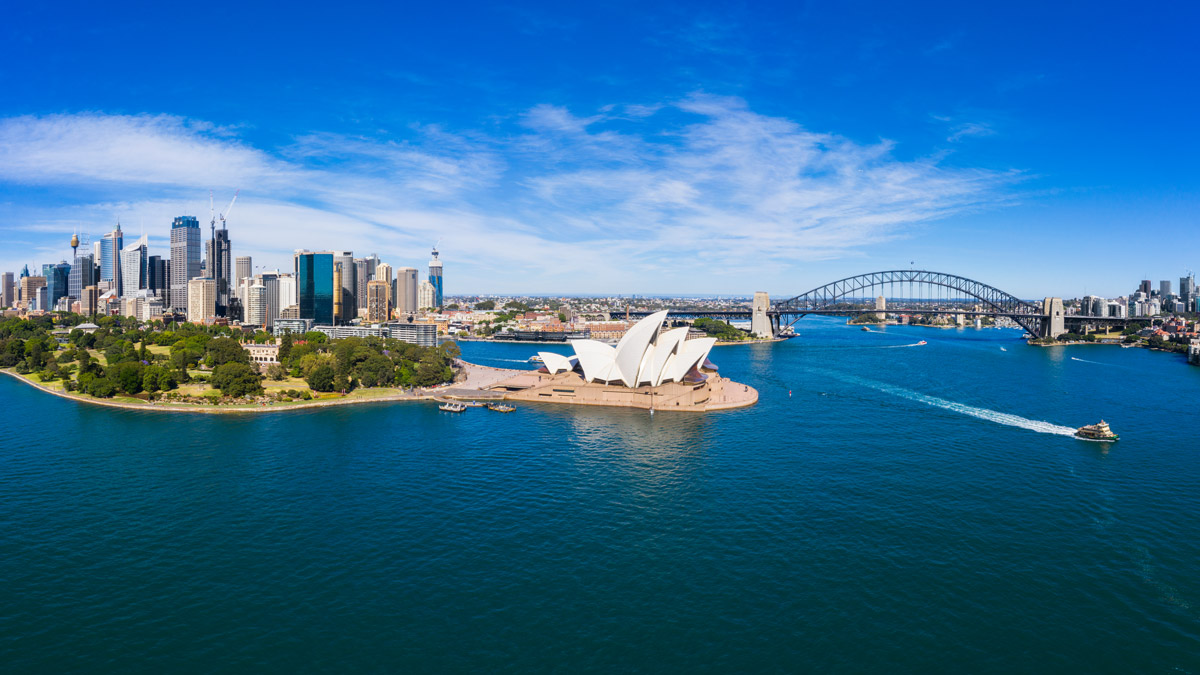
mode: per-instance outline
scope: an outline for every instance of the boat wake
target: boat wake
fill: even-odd
[[[897,345],[891,345],[880,347],[881,348],[903,348],[912,347],[923,346],[923,343],[918,342],[918,343],[907,344]]]
[[[1092,364],[1099,365],[1103,365],[1107,366],[1108,364],[1082,359],[1075,357],[1070,357],[1071,360],[1079,362]]]
[[[968,405],[923,394],[899,387],[861,378],[834,373],[829,373],[840,379],[862,385],[889,394],[935,407],[999,424],[1021,428],[1040,433],[1067,436],[1075,436],[1076,429],[1043,421],[1029,419],[1016,415]]]

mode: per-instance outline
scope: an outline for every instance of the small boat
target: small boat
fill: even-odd
[[[495,403],[487,405],[488,410],[504,413],[514,412],[515,407],[510,405],[498,403]]]
[[[1006,351],[1005,352],[1007,351],[1005,347],[1000,347],[1001,352],[1002,351]]]
[[[1086,425],[1080,428],[1076,431],[1075,436],[1085,440],[1100,441],[1115,441],[1119,440],[1119,436],[1112,431],[1107,423],[1103,420],[1096,425]]]
[[[478,401],[470,401],[462,404],[468,407],[484,407],[488,404]]]
[[[862,331],[867,332],[871,332],[869,327],[865,326],[864,325],[861,329]]]
[[[461,403],[450,402],[439,405],[439,410],[459,413],[465,411],[467,406]]]
[[[927,345],[927,342],[923,340],[922,340],[917,343],[915,343],[919,346]]]
[[[526,361],[532,363],[544,363],[544,359],[539,355],[535,355],[531,357]]]

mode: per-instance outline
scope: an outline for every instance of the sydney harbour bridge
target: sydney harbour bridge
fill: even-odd
[[[672,309],[672,315],[691,318],[708,317],[729,320],[751,320],[751,332],[759,336],[778,335],[782,328],[793,325],[806,315],[842,315],[883,314],[917,316],[988,317],[1009,319],[1034,337],[1056,337],[1085,323],[1093,326],[1126,324],[1129,319],[1066,315],[1060,298],[1045,298],[1040,301],[1025,300],[982,282],[947,273],[909,269],[866,273],[831,282],[772,305],[766,293],[756,293],[752,309],[700,310]],[[649,311],[629,311],[628,317],[648,316]]]

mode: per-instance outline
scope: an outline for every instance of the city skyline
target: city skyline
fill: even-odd
[[[1055,8],[904,13],[879,4],[868,22],[828,7],[753,13],[736,9],[480,9],[452,17],[427,8],[354,24],[349,14],[319,22],[282,17],[265,34],[302,40],[320,35],[335,58],[320,68],[299,52],[283,64],[255,47],[260,16],[222,24],[228,49],[167,50],[172,14],[81,13],[50,22],[37,7],[21,8],[3,31],[5,61],[29,66],[2,75],[10,95],[0,112],[0,270],[70,261],[68,239],[77,228],[95,241],[120,220],[129,233],[145,231],[151,254],[166,254],[171,220],[186,214],[204,221],[210,188],[223,200],[242,190],[230,227],[233,253],[287,271],[293,249],[371,251],[393,265],[420,267],[437,242],[453,269],[445,293],[744,295],[763,289],[780,298],[862,271],[915,267],[964,273],[1023,297],[1123,296],[1142,278],[1176,280],[1199,263],[1194,172],[1186,165],[1196,140],[1172,130],[1186,127],[1197,93],[1173,84],[1170,65],[1195,62],[1185,42],[1191,7],[1133,16]],[[162,97],[198,82],[207,77],[213,92]],[[162,58],[128,61],[137,50],[152,50]]]

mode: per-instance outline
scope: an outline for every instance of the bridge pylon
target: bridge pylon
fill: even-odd
[[[751,324],[751,333],[754,337],[762,339],[769,339],[774,337],[774,332],[771,318],[768,313],[770,309],[769,293],[765,292],[755,292],[753,302]]]
[[[1065,326],[1065,314],[1062,299],[1055,297],[1047,297],[1043,299],[1042,312],[1045,318],[1042,323],[1042,335],[1039,337],[1048,337],[1055,338],[1067,332]]]

